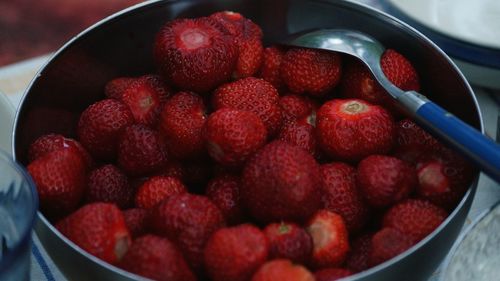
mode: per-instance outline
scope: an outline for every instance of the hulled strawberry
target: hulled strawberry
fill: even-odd
[[[278,91],[282,91],[286,87],[281,77],[280,70],[281,63],[284,55],[286,51],[282,47],[278,46],[272,46],[264,49],[263,54],[263,59],[261,67],[259,73],[259,77],[265,80],[273,85]]]
[[[205,196],[194,195],[187,193],[182,193],[173,195],[153,208],[150,218],[150,224],[153,230],[158,234],[167,237],[178,246],[190,265],[194,270],[198,270],[202,269],[203,263],[203,252],[206,242],[215,231],[224,225],[224,221],[223,216],[218,207]]]
[[[145,209],[151,209],[159,203],[166,199],[175,194],[183,193],[187,192],[187,189],[182,182],[178,179],[173,177],[163,176],[154,176],[145,181],[138,189],[135,196],[135,206]]]
[[[270,259],[279,258],[288,259],[295,263],[306,264],[310,258],[312,253],[312,239],[306,231],[298,225],[293,223],[280,222],[282,223],[273,223],[266,226],[264,232],[269,241],[270,247]]]
[[[346,164],[339,162],[334,163],[321,165],[323,194],[322,199],[325,208],[342,216],[349,231],[354,232],[360,230],[365,224],[369,217],[369,209],[360,193],[356,184],[356,170],[352,167]]]
[[[128,209],[123,211],[123,215],[125,222],[127,228],[132,238],[132,240],[146,233],[147,229],[147,221],[148,211],[144,209],[140,208],[134,208]]]
[[[78,124],[78,136],[81,143],[95,158],[102,159],[114,159],[116,156],[118,140],[120,135],[126,127],[134,123],[133,115],[125,104],[113,99],[104,99],[93,104],[86,109],[80,116]]]
[[[320,210],[313,216],[310,219],[306,226],[307,231],[311,236],[313,240],[313,250],[311,262],[312,266],[316,268],[337,267],[343,263],[349,250],[348,232],[344,222],[341,216],[327,210]]]
[[[169,99],[165,104],[160,119],[160,131],[165,140],[166,146],[169,153],[175,157],[180,159],[191,158],[198,156],[203,152],[205,144],[202,135],[202,129],[207,118],[205,106],[202,99],[199,95],[189,92],[179,92]]]
[[[416,241],[411,237],[393,228],[384,228],[373,235],[371,246],[371,250],[369,260],[369,264],[373,266],[377,265],[396,256],[405,251],[415,244]]]
[[[276,89],[269,83],[262,79],[251,77],[249,77],[225,84],[216,89],[212,98],[213,107],[216,110],[226,107],[241,110],[250,111],[258,115],[262,120],[266,126],[269,135],[272,135],[276,133],[281,124],[281,109],[279,105],[279,95]]]
[[[192,273],[182,255],[175,245],[167,239],[153,235],[145,235],[135,240],[118,266],[133,273],[152,279],[160,281],[196,281],[196,276]]]
[[[298,48],[292,48],[285,53],[280,68],[281,77],[291,91],[298,94],[306,93],[315,96],[323,96],[334,88],[339,83],[341,75],[341,56],[337,53],[328,51]]]
[[[208,184],[206,190],[206,196],[212,200],[218,207],[229,224],[236,224],[243,221],[243,209],[241,205],[240,192],[240,182],[239,177],[227,174],[223,174],[212,179]]]
[[[54,217],[60,217],[65,215],[76,208],[82,199],[84,192],[86,180],[86,164],[82,157],[80,152],[75,148],[70,147],[56,150],[38,158],[29,164],[27,168],[36,185],[41,209],[45,214]]]
[[[274,259],[276,260],[269,261],[261,266],[251,279],[251,281],[274,281],[278,280],[297,281],[315,281],[314,275],[310,272],[303,266],[297,264],[293,264],[290,260],[284,259]]]
[[[317,139],[322,149],[330,156],[336,159],[352,162],[356,162],[369,155],[374,154],[383,154],[388,152],[391,148],[393,144],[395,136],[395,127],[393,119],[387,111],[380,106],[372,105],[364,101],[355,99],[334,99],[323,104],[317,114],[316,125]]]
[[[252,155],[260,148],[264,145],[267,137],[267,131],[265,125],[257,115],[249,111],[245,111],[228,108],[222,108],[211,114],[206,123],[204,129],[204,136],[206,140],[208,152],[212,158],[221,164],[229,166],[240,166]]]
[[[177,19],[169,22],[163,26],[156,36],[154,46],[154,56],[156,63],[165,79],[180,89],[202,93],[208,92],[220,84],[229,80],[236,64],[238,57],[238,49],[232,36],[213,18],[206,18],[186,19]]]
[[[353,272],[347,269],[341,268],[326,268],[328,269],[323,269],[315,272],[314,274],[315,278],[316,281],[335,281],[349,276],[353,274]]]
[[[131,242],[130,235],[126,227],[122,212],[114,204],[106,203],[91,203],[84,206],[58,222],[55,227],[65,236],[74,243],[89,253],[111,264],[117,264],[127,251]]]
[[[298,147],[279,141],[275,141],[261,148],[245,165],[242,177],[242,186],[241,191],[243,203],[254,218],[262,222],[267,222],[279,220],[304,221],[321,207],[321,183],[319,165],[309,153]]]
[[[118,168],[111,164],[107,164],[91,171],[88,176],[86,194],[86,200],[89,202],[102,202],[113,203],[121,208],[125,208],[131,205],[133,197],[133,189],[129,184],[127,176]]]
[[[425,131],[411,120],[407,119],[404,119],[397,122],[396,127],[397,135],[393,152],[392,154],[396,157],[414,165],[419,157],[427,152],[439,151],[443,146],[435,138]]]
[[[288,143],[299,147],[305,150],[315,157],[320,153],[318,151],[316,137],[314,133],[314,128],[311,124],[293,121],[286,124],[280,129],[279,134],[277,139],[281,140]]]
[[[371,155],[361,161],[358,166],[357,171],[357,183],[360,190],[364,197],[371,206],[376,207],[386,207],[402,200],[408,197],[411,192],[415,189],[417,182],[416,172],[414,168],[401,160],[394,157],[381,155]]]
[[[106,83],[104,90],[105,96],[108,98],[112,99],[121,100],[122,95],[125,90],[131,83],[135,81],[135,78],[131,77],[120,77],[113,79]]]
[[[353,239],[351,244],[351,248],[345,262],[347,268],[354,272],[360,272],[365,270],[369,268],[370,266],[371,247],[373,234],[371,233],[366,233],[360,235]]]
[[[267,239],[260,229],[250,224],[244,224],[238,226],[220,229],[211,236],[206,245],[204,253],[205,266],[208,274],[213,281],[224,281],[228,280],[237,281],[244,281],[249,280],[255,271],[267,260],[269,248]]]
[[[316,110],[317,106],[311,99],[305,96],[291,94],[280,97],[279,103],[282,109],[283,123],[287,123],[293,121],[297,121],[303,123],[308,123],[315,127]]]
[[[120,138],[118,148],[118,164],[127,174],[137,176],[150,174],[160,170],[167,162],[167,158],[163,143],[157,132],[143,125],[133,125],[126,128]]]
[[[444,221],[447,216],[447,212],[441,208],[427,201],[413,199],[409,199],[394,206],[384,215],[383,222],[383,226],[393,228],[410,237],[417,241],[422,239],[433,231]]]

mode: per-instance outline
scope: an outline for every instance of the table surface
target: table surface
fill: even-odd
[[[24,92],[29,83],[35,76],[39,68],[50,58],[50,54],[23,61],[0,68],[0,92],[5,93],[15,108],[18,107]],[[481,174],[477,191],[474,201],[466,222],[466,227],[477,216],[496,202],[500,200],[500,186],[485,175]],[[500,95],[500,90],[496,93],[480,88],[474,87],[475,92],[481,109],[485,125],[486,134],[495,138],[499,129],[498,117],[500,112],[500,107],[496,101]],[[39,262],[34,251],[32,271],[32,280],[39,280],[37,276],[41,276],[43,267]],[[42,248],[37,250],[39,254],[48,262],[44,266],[50,266],[55,272],[52,280],[59,280],[64,279],[54,266],[49,262],[51,261]],[[357,0],[377,7],[377,1],[371,0]],[[438,280],[439,270],[429,280]],[[35,245],[40,244],[35,235]]]

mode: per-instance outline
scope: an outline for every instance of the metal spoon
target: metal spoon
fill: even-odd
[[[451,145],[470,159],[484,172],[500,184],[500,145],[485,136],[478,131],[417,92],[413,91],[403,91],[390,82],[384,74],[379,61],[386,48],[382,44],[372,37],[357,31],[338,29],[324,29],[298,34],[289,38],[281,44],[288,46],[319,49],[344,53],[357,57],[366,65],[383,88],[405,109],[412,114],[415,120],[421,125],[432,132],[435,136]]]

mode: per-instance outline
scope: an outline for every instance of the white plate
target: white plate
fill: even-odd
[[[15,111],[13,106],[8,99],[4,94],[0,92],[0,149],[4,151],[10,155],[11,153],[12,129],[15,115]]]

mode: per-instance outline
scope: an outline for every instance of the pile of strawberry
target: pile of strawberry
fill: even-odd
[[[463,159],[401,114],[360,62],[337,53],[297,48],[263,47],[261,28],[238,13],[220,12],[204,18],[172,20],[162,27],[154,42],[154,56],[160,74],[115,78],[104,87],[105,98],[89,106],[80,116],[76,140],[55,134],[43,135],[30,145],[28,170],[37,184],[42,211],[66,237],[91,254],[123,269],[157,280],[263,281],[268,280],[336,280],[384,262],[410,248],[438,227],[461,198],[471,181],[474,172]],[[389,79],[403,90],[420,90],[416,71],[405,57],[393,50],[387,50],[382,58],[382,68]]]

